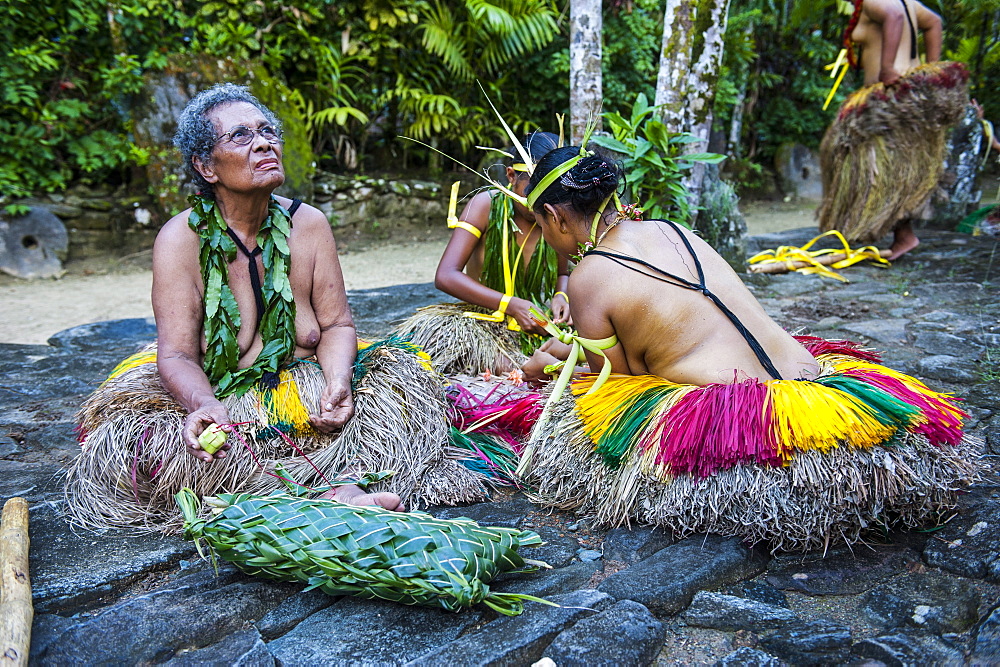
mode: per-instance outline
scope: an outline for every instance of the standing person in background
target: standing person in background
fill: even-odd
[[[843,38],[851,66],[863,68],[865,86],[847,98],[825,136],[821,146],[821,166],[825,197],[818,212],[820,231],[839,230],[851,242],[875,244],[887,233],[893,231],[890,259],[896,259],[920,244],[913,230],[913,220],[921,218],[941,176],[947,132],[958,121],[968,101],[966,83],[969,75],[960,63],[941,62],[942,18],[916,0],[854,0],[851,18]],[[927,64],[921,64],[918,52],[918,32],[924,35]],[[855,57],[855,46],[860,47],[860,57]]]

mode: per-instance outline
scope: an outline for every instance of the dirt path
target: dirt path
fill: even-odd
[[[55,333],[74,326],[106,320],[152,316],[150,293],[152,280],[150,251],[123,258],[94,259],[68,263],[66,276],[58,280],[24,281],[0,274],[0,343],[43,344]],[[435,232],[428,235],[428,240],[409,240],[403,243],[382,241],[359,244],[353,241],[346,244],[348,250],[340,256],[347,290],[366,289],[398,284],[431,282],[447,236]],[[798,204],[750,202],[742,207],[751,235],[813,225],[812,208]]]

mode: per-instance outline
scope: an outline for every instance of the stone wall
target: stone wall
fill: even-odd
[[[124,188],[77,185],[64,192],[16,202],[27,205],[43,207],[59,217],[66,226],[69,238],[68,260],[77,260],[98,255],[114,254],[123,255],[151,248],[155,235],[166,220],[153,196],[129,194]],[[366,176],[341,176],[321,172],[314,182],[315,194],[310,202],[326,214],[334,228],[344,228],[389,237],[395,230],[444,224],[447,200],[441,184],[429,181],[401,179],[395,180]]]
[[[44,208],[58,217],[66,226],[69,241],[67,259],[74,260],[109,253],[123,255],[150,248],[160,225],[166,220],[157,220],[154,213],[155,205],[151,197],[129,194],[122,186],[116,189],[106,185],[91,186],[77,185],[61,193],[48,194],[42,197],[18,201],[17,203]]]
[[[398,228],[424,227],[444,223],[447,212],[447,196],[440,183],[421,180],[391,180],[383,178],[359,176],[342,176],[320,172],[314,182],[314,199],[312,203],[326,214],[334,228],[350,228],[361,231],[391,234],[391,230]]]

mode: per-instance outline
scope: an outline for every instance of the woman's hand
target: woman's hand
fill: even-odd
[[[533,354],[521,368],[524,375],[524,379],[529,385],[536,386],[540,385],[550,380],[551,376],[544,371],[545,367],[550,365],[559,363],[559,359],[540,348],[533,353]]]
[[[224,443],[214,455],[202,450],[198,438],[206,428],[212,424],[217,424],[227,432],[231,431],[231,420],[227,410],[221,402],[215,401],[204,405],[190,413],[185,419],[183,426],[182,439],[189,454],[205,462],[225,458],[230,447],[230,443]]]
[[[551,309],[553,313],[553,322],[572,326],[572,318],[570,313],[569,302],[564,292],[557,292],[553,297],[551,301]]]
[[[520,326],[523,331],[534,334],[545,335],[545,330],[530,313],[529,309],[535,305],[527,300],[516,297],[512,297],[505,312],[514,318]]]
[[[354,414],[354,406],[350,380],[342,379],[332,379],[328,383],[321,396],[319,414],[310,415],[310,421],[315,428],[323,433],[330,433],[343,427]]]

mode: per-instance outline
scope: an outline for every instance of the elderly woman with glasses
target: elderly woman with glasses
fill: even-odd
[[[479,476],[442,454],[448,438],[444,394],[426,359],[413,346],[398,340],[358,344],[333,236],[325,214],[311,206],[273,194],[284,181],[282,132],[279,120],[244,87],[223,83],[196,96],[180,116],[175,142],[200,191],[190,207],[165,223],[154,244],[152,301],[157,327],[157,346],[123,362],[80,411],[83,451],[70,469],[67,493],[73,516],[81,524],[97,527],[113,525],[177,526],[172,494],[189,485],[202,495],[246,490],[264,492],[289,481],[329,488],[327,495],[346,502],[403,510],[403,502],[469,501],[485,495]],[[359,484],[343,483],[344,470],[356,473],[391,469],[397,472],[380,493],[368,494]]]

